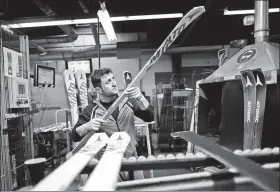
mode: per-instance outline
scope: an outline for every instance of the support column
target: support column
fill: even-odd
[[[20,41],[20,47],[22,54],[22,58],[23,66],[26,66],[22,68],[27,70],[25,71],[24,69],[24,73],[23,77],[27,79],[28,79],[28,90],[29,104],[29,108],[30,112],[32,110],[31,101],[32,86],[30,76],[30,67],[29,48],[29,40],[28,36],[24,35],[23,35],[19,37]],[[34,158],[34,153],[33,134],[33,114],[31,114],[27,116],[29,116],[29,120],[28,125],[29,125],[29,129],[26,129],[25,135],[26,149],[26,154],[27,159]]]
[[[181,74],[182,68],[182,58],[181,54],[172,54],[172,73],[175,74]],[[179,82],[180,77],[179,76],[175,76],[173,79],[177,82]]]

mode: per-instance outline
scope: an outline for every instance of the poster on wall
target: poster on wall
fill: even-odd
[[[70,69],[74,74],[77,70],[83,70],[88,76],[92,71],[92,64],[90,59],[86,60],[74,61],[67,61],[66,64],[66,69]]]
[[[17,52],[11,49],[9,49],[5,47],[3,47],[4,61],[4,66],[5,76],[14,77],[18,77],[23,78],[23,70],[22,53]]]

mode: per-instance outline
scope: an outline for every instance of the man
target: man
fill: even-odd
[[[115,132],[125,132],[131,137],[131,141],[127,147],[124,156],[127,158],[133,156],[137,157],[136,146],[137,145],[136,138],[136,133],[134,121],[134,115],[147,122],[153,121],[153,109],[146,99],[141,93],[139,88],[133,87],[124,92],[128,99],[125,103],[121,103],[120,105],[112,114],[108,119],[104,121],[101,118],[118,97],[119,91],[112,70],[108,68],[104,68],[102,69],[96,70],[92,73],[90,77],[94,88],[97,93],[98,97],[94,101],[84,108],[83,112],[79,116],[79,118],[76,124],[72,130],[72,140],[76,142],[80,141],[87,133],[91,131],[100,132],[105,132],[109,137]],[[133,176],[137,179],[143,179],[143,171],[135,171]],[[121,180],[128,180],[128,175],[124,173],[120,173]],[[97,158],[99,158],[105,152],[105,147],[100,153]]]

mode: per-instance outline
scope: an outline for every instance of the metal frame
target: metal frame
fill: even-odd
[[[1,127],[0,133],[1,131],[1,191],[9,191],[13,190],[12,181],[10,154],[8,135],[8,131],[7,118],[6,116],[8,111],[7,106],[7,102],[9,91],[7,77],[5,77],[4,66],[3,43],[4,37],[2,34],[2,27],[6,24],[0,23],[0,55],[0,86],[1,90],[0,99],[1,119],[0,123]],[[7,27],[3,28],[8,28],[11,33],[11,36],[18,38],[19,46],[19,50],[22,54],[22,58],[23,66],[26,66],[26,77],[28,80],[29,87],[28,94],[31,100],[31,84],[30,75],[29,52],[29,48],[28,37],[20,32],[14,29]],[[34,157],[33,134],[33,123],[32,114],[28,112],[21,116],[16,115],[10,118],[23,118],[23,116],[28,116],[28,128],[26,129],[24,141],[25,141],[24,150],[26,159],[32,158]],[[31,104],[29,101],[29,107],[28,111],[31,111]],[[25,165],[23,164],[15,168],[17,169]],[[25,72],[24,67],[23,68],[23,72]]]
[[[123,158],[120,171],[150,170],[151,169],[164,169],[185,168],[207,166],[215,166],[223,164],[216,159],[199,152],[200,153],[184,155],[182,153],[175,156],[173,154],[155,156],[150,156],[146,158],[142,156],[137,158],[131,157],[127,159]],[[180,175],[158,178],[150,178],[141,180],[122,182],[117,184],[118,187],[137,187],[144,186],[150,182],[150,187],[156,187],[160,185],[155,181],[163,181],[159,184],[163,186],[166,184],[175,188],[180,186],[181,179],[184,183],[187,179],[190,189],[195,188],[195,183],[202,178],[195,175],[203,176],[208,179],[209,182],[213,182],[213,185],[219,185],[219,181],[223,181],[222,177],[211,178],[211,173],[207,171],[200,173],[192,173],[185,175],[185,179],[182,178],[177,180]],[[232,153],[243,158],[247,158],[255,162],[262,164],[270,163],[277,165],[276,169],[279,169],[279,165],[278,161],[279,155],[279,148],[277,147],[271,149],[246,150],[244,151],[237,150]],[[67,173],[67,177],[71,177],[71,183],[69,179],[63,183],[59,182],[55,184],[58,186],[64,186],[60,190],[69,190],[74,187],[76,191],[75,185],[79,186],[79,183],[75,182],[73,178],[80,174],[80,170],[72,169],[68,169]],[[34,187],[34,191],[43,185],[47,181],[55,181],[59,171],[62,174],[67,165],[74,161],[73,156],[65,162],[67,164],[59,166],[56,170],[56,174],[50,174]],[[85,173],[89,174],[93,172],[100,161],[92,159],[88,164],[81,174]],[[239,174],[238,170],[233,171],[233,169],[228,170],[218,169],[216,173],[212,174],[219,176],[223,175],[238,176]],[[220,187],[239,187],[240,183],[233,184],[232,182],[226,182]],[[45,187],[54,189],[54,186],[46,186],[40,189],[44,191]],[[211,189],[211,186],[207,186],[206,189]],[[252,188],[255,186],[250,186],[248,189]],[[173,180],[175,176],[177,179]]]

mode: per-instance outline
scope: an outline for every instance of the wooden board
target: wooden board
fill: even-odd
[[[81,150],[65,162],[56,169],[49,175],[40,182],[34,187],[32,191],[61,191],[66,190],[73,181],[81,172],[86,166],[93,157],[106,145],[109,140],[108,136],[104,133],[95,133]]]

